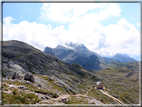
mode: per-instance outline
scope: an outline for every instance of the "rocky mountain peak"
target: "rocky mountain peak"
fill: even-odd
[[[71,43],[68,43],[64,44],[68,47],[73,47],[74,48],[78,46],[82,46],[84,44],[70,42]]]
[[[121,55],[119,56],[129,57],[129,55],[125,54],[117,53],[113,56],[118,56]]]
[[[130,55],[118,53],[113,56],[113,60],[115,60],[125,63],[132,61],[136,61],[136,60],[130,57],[128,56]]]
[[[131,57],[129,55],[125,54],[123,54],[123,56],[127,57]]]
[[[90,56],[92,54],[93,54],[88,48],[87,50],[87,46],[86,48],[83,44],[75,43],[69,42],[71,43],[66,44],[67,48],[73,48],[74,51],[85,55]]]

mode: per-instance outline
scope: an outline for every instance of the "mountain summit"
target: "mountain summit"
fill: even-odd
[[[71,64],[73,63],[77,63],[83,66],[85,69],[90,70],[98,70],[103,69],[106,67],[102,64],[107,64],[113,60],[110,58],[102,57],[96,53],[91,51],[86,47],[82,44],[72,43],[73,42],[66,44],[65,45],[65,46],[58,45],[57,47],[52,49],[52,50],[47,47],[45,48],[44,52],[50,54],[54,55],[64,62]],[[51,51],[46,51],[49,50]]]
[[[69,44],[66,44],[67,48],[68,48],[72,49],[70,48],[74,49],[75,52],[87,55],[88,56],[94,53],[92,52],[88,49],[82,44],[79,44],[70,42]]]
[[[113,60],[119,61],[123,63],[126,63],[132,61],[136,61],[136,60],[130,57],[128,56],[130,55],[125,54],[117,53],[113,56]]]

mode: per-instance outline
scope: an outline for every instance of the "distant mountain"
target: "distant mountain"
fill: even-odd
[[[123,62],[121,63],[126,63],[132,61],[136,61],[136,60],[130,57],[128,56],[130,55],[118,53],[114,55],[112,59],[118,61]]]
[[[68,43],[70,44],[66,44],[66,46],[63,46],[59,45],[55,48],[52,49],[52,52],[50,49],[52,48],[46,47],[44,51],[44,52],[50,54],[54,55],[60,59],[64,62],[69,63],[69,64],[76,63],[82,65],[85,69],[90,70],[99,70],[102,68],[99,66],[100,62],[97,56],[93,54],[92,53],[91,51],[86,48],[83,44],[78,44]],[[49,50],[51,51],[48,51]]]
[[[71,64],[72,63],[77,63],[83,66],[85,69],[90,70],[98,70],[103,69],[106,67],[102,64],[107,64],[113,60],[114,59],[103,57],[102,57],[96,53],[91,51],[86,47],[82,44],[72,43],[73,42],[66,44],[65,45],[65,46],[58,45],[57,47],[52,49],[52,52],[51,49],[52,48],[46,47],[44,51],[44,52],[50,54],[54,55],[60,59],[64,62]],[[49,49],[50,51],[48,51]]]
[[[130,56],[126,54],[121,54],[125,57],[129,57],[130,59]]]

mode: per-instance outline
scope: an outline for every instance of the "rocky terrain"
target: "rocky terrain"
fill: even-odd
[[[35,105],[44,104],[64,105],[67,104],[92,104],[96,105],[113,104],[139,104],[139,69],[138,62],[132,62],[127,64],[117,62],[113,63],[106,64],[106,69],[98,70],[100,71],[87,70],[81,65],[74,63],[70,64],[62,62],[61,60],[54,56],[50,54],[45,53],[37,49],[32,46],[20,41],[13,40],[11,41],[3,41],[2,60],[2,64],[3,70],[2,74],[3,78],[3,104],[37,104]],[[101,81],[104,85],[105,91],[98,90],[93,88],[96,84],[97,81]],[[53,54],[54,52],[51,48],[47,51]],[[90,56],[93,60],[93,57],[97,59],[95,56]],[[68,53],[63,53],[66,54]]]

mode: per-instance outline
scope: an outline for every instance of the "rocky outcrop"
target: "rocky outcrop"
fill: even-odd
[[[15,72],[13,75],[12,79],[21,79],[21,78],[20,74],[19,74]]]
[[[29,73],[26,73],[24,77],[24,80],[27,80],[34,83],[35,81],[34,77],[32,77],[34,76]]]

